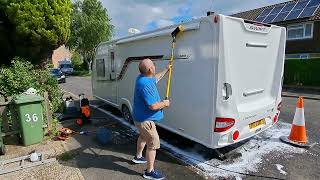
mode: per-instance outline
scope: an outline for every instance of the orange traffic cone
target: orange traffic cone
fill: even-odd
[[[299,100],[298,98],[296,109],[294,117],[290,134],[288,137],[284,136],[280,137],[280,139],[284,142],[297,146],[302,147],[309,147],[307,138],[305,125],[304,108],[304,102],[303,97],[299,97]]]

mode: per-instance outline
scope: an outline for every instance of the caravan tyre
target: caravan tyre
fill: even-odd
[[[126,105],[123,105],[122,108],[122,115],[125,120],[131,124],[135,124],[133,122],[133,119],[131,113],[129,109]]]

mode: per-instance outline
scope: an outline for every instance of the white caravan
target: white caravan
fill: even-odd
[[[285,28],[273,25],[263,24],[248,21],[238,18],[221,15],[212,15],[180,24],[186,28],[181,35],[177,37],[173,75],[171,83],[171,107],[165,110],[165,118],[156,125],[213,149],[230,145],[248,138],[265,130],[276,123],[280,112],[282,83],[285,51],[286,33]],[[132,111],[135,81],[139,73],[138,64],[143,58],[149,58],[155,62],[158,71],[163,69],[169,61],[172,38],[170,34],[178,25],[171,26],[103,43],[98,46],[95,59],[92,65],[92,87],[94,97],[111,105],[122,111],[126,120],[131,120],[130,114]],[[157,84],[160,94],[164,99],[167,81],[166,77]]]

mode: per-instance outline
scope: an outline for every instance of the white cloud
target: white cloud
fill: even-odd
[[[159,21],[160,24],[165,21],[160,21],[161,19],[166,20],[178,15],[177,10],[179,6],[173,2],[172,5],[167,1],[160,1],[156,3],[154,2],[150,3],[149,1],[135,0],[102,0],[103,4],[107,9],[111,19],[111,23],[115,26],[115,33],[116,37],[123,36],[127,35],[127,31],[129,27],[136,28],[143,31],[148,23],[153,22]]]
[[[130,27],[139,29],[140,30],[146,30],[146,26],[151,22],[155,23],[159,27],[161,27],[173,24],[174,23],[170,20],[174,17],[184,15],[180,13],[189,13],[189,15],[193,17],[204,16],[208,10],[212,10],[218,13],[227,14],[231,14],[255,8],[277,3],[283,2],[288,0],[214,0],[212,5],[212,0],[140,0],[101,0],[103,4],[107,9],[109,15],[111,19],[111,23],[115,26],[115,37],[119,37],[128,35],[128,30]]]
[[[162,14],[163,13],[163,9],[159,7],[155,7],[151,8],[151,11],[156,14]]]

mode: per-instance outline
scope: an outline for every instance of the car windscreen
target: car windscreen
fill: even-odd
[[[58,69],[51,69],[50,72],[51,74],[58,75],[60,74],[60,70]]]
[[[71,64],[62,64],[61,63],[60,68],[72,68]]]

